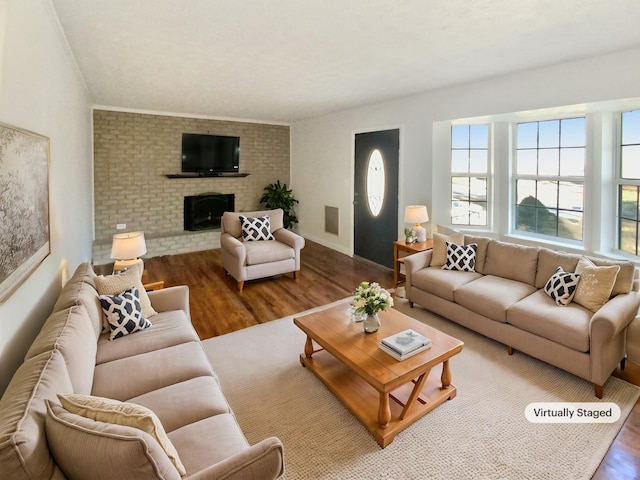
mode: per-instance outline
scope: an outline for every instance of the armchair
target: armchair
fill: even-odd
[[[246,212],[224,212],[221,221],[221,256],[223,269],[236,280],[241,292],[245,281],[292,272],[294,279],[298,280],[300,269],[300,252],[305,244],[304,238],[283,227],[283,209]],[[273,240],[259,240],[251,241],[243,239],[240,216],[251,218],[269,216],[270,224],[269,232],[273,235]]]

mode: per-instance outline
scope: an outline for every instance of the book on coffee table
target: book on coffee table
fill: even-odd
[[[427,349],[431,347],[431,341],[426,337],[418,333],[411,329],[408,329],[383,339],[382,339],[379,346],[382,350],[399,360],[402,360]]]

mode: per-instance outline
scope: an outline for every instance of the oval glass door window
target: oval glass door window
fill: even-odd
[[[378,216],[381,211],[384,200],[385,192],[385,175],[384,164],[381,153],[377,148],[372,153],[369,158],[367,170],[367,199],[369,210],[373,216]]]

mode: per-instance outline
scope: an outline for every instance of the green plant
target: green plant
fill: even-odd
[[[288,229],[298,222],[297,217],[293,208],[296,203],[300,203],[293,197],[292,190],[287,188],[287,184],[281,184],[278,179],[277,183],[273,183],[269,184],[264,188],[264,192],[259,202],[264,205],[269,209],[274,209],[281,208],[284,212],[284,227]]]

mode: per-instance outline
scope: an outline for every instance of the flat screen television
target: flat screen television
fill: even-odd
[[[226,173],[239,173],[240,137],[201,134],[183,133],[182,138],[182,161],[181,168],[182,172],[196,173],[202,175],[218,175]]]

